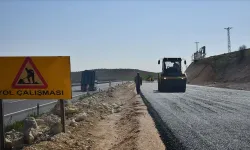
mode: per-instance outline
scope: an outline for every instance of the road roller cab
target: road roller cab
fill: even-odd
[[[162,60],[162,72],[158,74],[158,91],[161,92],[185,92],[186,90],[186,84],[187,80],[186,78],[186,74],[182,72],[182,59],[180,58],[163,58]],[[158,63],[159,65],[161,61],[159,60],[158,59]],[[186,65],[186,60],[184,60],[184,64]]]

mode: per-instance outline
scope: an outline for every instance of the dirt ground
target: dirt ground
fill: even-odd
[[[196,85],[210,86],[215,87],[234,89],[243,90],[250,90],[250,49],[249,49],[241,51],[237,51],[230,53],[215,56],[209,57],[194,63],[194,62],[187,68],[186,72],[188,79],[188,83]]]
[[[158,150],[165,149],[164,144],[162,143],[158,133],[154,126],[154,122],[153,121],[147,112],[147,109],[143,103],[141,98],[130,90],[130,98],[126,96],[123,97],[123,100],[126,100],[125,108],[122,112],[118,114],[114,114],[110,115],[107,119],[100,122],[97,125],[92,131],[91,133],[94,140],[97,144],[93,146],[93,149],[98,150],[112,149],[117,150],[123,149],[149,150],[153,150],[157,149]]]
[[[129,83],[116,88],[112,94],[112,97],[105,102],[111,103],[115,102],[117,103],[121,103],[120,110],[110,114],[100,113],[100,117],[93,117],[86,121],[81,122],[81,124],[73,128],[67,125],[68,133],[61,133],[53,137],[52,137],[50,141],[44,141],[25,148],[24,150],[87,150],[121,150],[125,149],[132,150],[165,150],[166,148],[162,141],[161,142],[160,136],[150,115],[148,114],[147,109],[142,100],[140,96],[135,94],[135,88],[134,84]]]

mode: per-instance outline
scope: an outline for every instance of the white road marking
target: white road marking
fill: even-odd
[[[8,116],[22,112],[32,109],[36,109],[38,107],[36,106],[28,108],[18,111],[7,114],[4,115],[5,117]],[[51,103],[56,103],[57,101],[56,99],[55,101],[43,104],[40,105],[40,107],[46,105],[53,104]],[[74,98],[82,95],[85,93],[81,93],[83,94],[79,94],[71,97]],[[13,101],[16,102],[23,101],[25,100],[20,100],[18,101]]]
[[[32,109],[36,109],[38,107],[35,107],[37,106],[25,109],[11,113],[4,115],[4,117],[8,116],[22,112]],[[53,101],[55,102],[46,103],[39,106],[48,105],[52,103],[56,103],[58,101]]]
[[[19,100],[8,102],[4,102],[7,103],[14,103],[24,101],[27,99],[22,99],[24,100]]]
[[[8,116],[22,112],[32,109],[36,109],[37,106],[29,108],[28,108],[18,111],[7,114],[4,115],[4,117]],[[53,102],[46,103],[39,106],[41,106],[48,105],[54,103],[58,102],[57,101],[53,101]],[[5,103],[13,103],[27,100],[25,99],[21,100],[19,100],[8,102]],[[72,96],[72,98],[74,98],[85,94],[87,93],[83,93],[76,95]],[[112,82],[116,84],[115,85],[119,84],[114,82]],[[99,85],[101,85],[100,83]]]

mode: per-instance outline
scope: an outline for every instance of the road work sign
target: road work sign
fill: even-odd
[[[72,99],[71,82],[70,56],[49,56],[47,57],[0,57],[0,67],[1,71],[0,76],[0,99]]]

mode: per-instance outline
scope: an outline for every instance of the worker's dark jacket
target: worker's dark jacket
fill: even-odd
[[[140,76],[136,76],[135,79],[136,87],[140,87],[142,84],[142,78]]]

